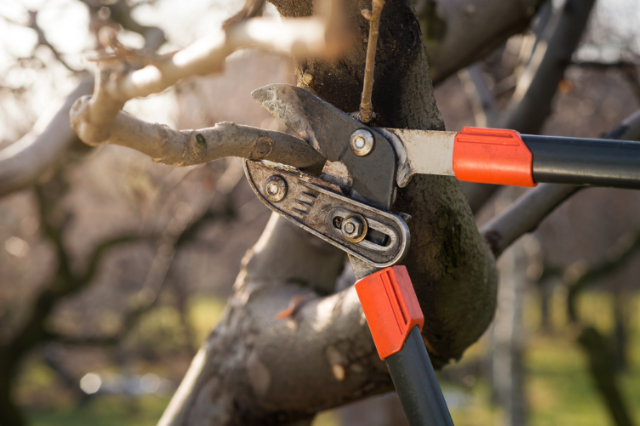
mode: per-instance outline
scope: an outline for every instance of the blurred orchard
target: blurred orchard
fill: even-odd
[[[268,211],[253,194],[244,178],[241,159],[228,158],[201,165],[178,168],[156,163],[139,152],[107,144],[92,149],[78,140],[31,185],[0,198],[0,347],[11,351],[20,333],[40,332],[37,345],[23,352],[12,395],[30,425],[151,425],[157,422],[201,344],[221,315],[246,251],[257,241],[269,218]],[[640,280],[640,194],[635,191],[584,188],[557,209],[532,233],[523,237],[500,258],[498,307],[493,325],[459,360],[438,372],[456,425],[631,425],[640,422]],[[121,0],[2,0],[0,7],[0,156],[36,126],[40,118],[55,114],[66,97],[92,72],[97,27],[107,22],[116,27],[122,44],[142,48],[144,36],[121,22],[132,19],[137,26],[162,28],[167,41],[158,53],[172,52],[207,34],[242,7],[242,2],[155,0],[137,2]],[[583,34],[550,103],[551,111],[538,133],[565,136],[600,137],[640,108],[640,8],[635,0],[597,0]],[[222,74],[190,78],[163,92],[127,103],[124,110],[142,119],[179,129],[204,128],[225,121],[285,132],[286,128],[252,100],[251,90],[270,83],[295,83],[293,60],[285,56],[256,50],[241,50],[228,57]],[[492,126],[517,95],[517,85],[554,29],[565,2],[548,0],[540,5],[530,27],[506,40],[482,59],[435,84],[435,97],[448,131],[468,125]],[[382,395],[317,415],[313,425],[403,425],[405,421],[394,395]],[[479,226],[511,204],[525,190],[503,187],[474,210]],[[41,330],[30,330],[47,302],[51,309]],[[58,297],[46,298],[62,282],[72,282]],[[263,16],[279,19],[276,9],[267,3]],[[347,268],[341,279],[353,281]]]

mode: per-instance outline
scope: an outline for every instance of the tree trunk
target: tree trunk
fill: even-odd
[[[259,241],[247,255],[222,320],[207,339],[160,422],[164,425],[204,424],[287,424],[312,418],[316,412],[391,390],[392,384],[385,365],[378,357],[353,286],[332,295],[336,279],[342,270],[345,255],[283,219],[273,216]],[[424,336],[436,368],[460,357],[465,349],[479,338],[492,319],[496,301],[495,259],[477,231],[470,209],[456,180],[451,177],[415,177],[408,187],[399,191],[393,210],[411,214],[412,247],[405,263],[410,273],[425,316]],[[444,129],[435,102],[419,26],[409,0],[388,0],[383,11],[376,60],[373,106],[385,126],[418,129]],[[347,19],[358,32],[354,47],[342,59],[333,62],[303,61],[296,64],[297,83],[346,112],[358,111],[364,67],[368,24],[359,11],[370,7],[370,1],[347,2]],[[287,18],[312,14],[312,1],[273,0],[280,13]],[[292,316],[282,320],[274,318],[291,304],[297,305]]]

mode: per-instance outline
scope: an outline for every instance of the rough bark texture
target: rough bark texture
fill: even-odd
[[[282,424],[309,419],[319,410],[343,404],[393,389],[385,366],[378,358],[353,287],[329,296],[342,269],[344,255],[282,219],[273,217],[260,240],[248,255],[222,322],[210,335],[161,421],[161,425],[204,424]],[[426,319],[424,334],[435,365],[442,366],[451,359],[459,358],[466,347],[478,339],[493,317],[496,299],[496,276],[493,256],[477,231],[470,209],[457,182],[446,177],[420,177],[399,193],[393,210],[411,213],[412,248],[406,261]],[[435,103],[418,22],[409,0],[393,0],[386,3],[381,22],[372,104],[385,126],[419,129],[440,129],[444,127]],[[332,62],[310,61],[297,63],[298,83],[347,112],[357,111],[360,100],[368,24],[359,11],[370,6],[366,0],[348,3],[347,18],[359,31],[356,46],[340,60]],[[306,16],[312,13],[312,1],[273,0],[281,15],[288,17]],[[292,316],[282,321],[274,317],[291,305],[297,305]]]

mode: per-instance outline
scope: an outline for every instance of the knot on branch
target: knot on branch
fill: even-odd
[[[91,125],[90,114],[90,107],[91,95],[86,95],[77,99],[74,103],[70,111],[70,124],[72,128],[83,142],[91,146],[97,146],[104,142],[109,138],[110,132],[110,128],[102,128]]]

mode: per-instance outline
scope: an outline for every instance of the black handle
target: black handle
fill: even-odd
[[[452,420],[419,331],[417,326],[411,330],[405,341],[403,348],[399,351],[385,359],[408,421],[410,426],[453,426]]]
[[[551,183],[640,189],[640,142],[600,139],[590,139],[546,136],[522,135],[522,139],[533,155],[533,180],[538,183]]]

